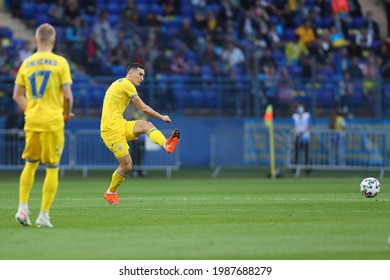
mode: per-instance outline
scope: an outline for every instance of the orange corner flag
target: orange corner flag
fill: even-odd
[[[263,120],[264,120],[265,125],[269,127],[273,121],[273,109],[272,105],[268,105],[266,108],[266,109]]]

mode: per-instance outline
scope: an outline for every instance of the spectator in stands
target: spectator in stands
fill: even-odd
[[[330,40],[328,31],[327,30],[323,30],[323,31],[317,38],[313,43],[311,48],[310,49],[310,54],[312,55],[316,58],[316,62],[319,67],[323,67],[326,64],[331,52],[333,51],[331,40]]]
[[[341,15],[337,13],[338,14],[333,14],[332,18],[333,20],[333,24],[332,22],[331,28],[334,28],[331,33],[334,34],[342,34],[342,38],[345,39],[349,38],[350,34],[349,33],[349,25],[348,21],[350,20],[350,17],[346,16],[341,16]]]
[[[260,73],[265,73],[267,68],[268,71],[271,68],[273,68],[274,73],[275,72],[278,70],[278,66],[276,61],[274,57],[272,56],[272,52],[270,48],[265,48],[263,53],[259,60],[259,67]]]
[[[111,49],[110,56],[111,65],[116,65],[114,66],[122,65],[126,66],[127,62],[128,45],[125,37],[125,33],[123,32],[119,32],[118,37],[118,42],[116,47]]]
[[[348,0],[331,0],[331,5],[332,13],[335,14],[349,13],[349,11]]]
[[[280,49],[284,48],[284,45],[285,43],[282,38],[277,28],[277,25],[273,24],[271,24],[268,32],[266,36],[267,44],[267,46],[273,49]]]
[[[196,26],[197,27],[201,29],[207,29],[208,27],[208,22],[207,18],[208,16],[207,5],[206,0],[192,0],[191,3],[193,7],[193,12],[194,22]]]
[[[159,49],[159,52],[157,58],[154,60],[153,65],[153,72],[155,75],[156,76],[162,74],[166,74],[170,73],[171,57],[171,51],[168,49]]]
[[[120,14],[121,22],[120,20],[121,28],[121,29],[125,31],[126,35],[126,36],[130,36],[132,32],[134,32],[137,27],[138,29],[139,23],[139,13],[135,0],[127,0],[126,6],[121,10],[121,16]]]
[[[314,42],[316,38],[314,30],[311,25],[311,21],[308,19],[306,19],[303,23],[303,24],[298,27],[295,31],[295,32],[299,37],[299,42],[308,47]]]
[[[367,57],[370,50],[372,49],[373,43],[374,38],[372,33],[369,33],[367,27],[365,26],[361,26],[363,27],[359,30],[361,31],[357,33],[355,39],[355,43],[358,51],[362,57]]]
[[[183,18],[182,24],[179,30],[177,31],[176,36],[179,40],[187,44],[187,46],[193,50],[195,50],[197,46],[197,37],[193,31],[191,27],[191,23],[189,19],[185,18],[184,20]]]
[[[360,3],[359,0],[348,0],[349,14],[353,17],[361,17],[363,16]]]
[[[363,76],[362,68],[359,64],[359,57],[355,56],[353,56],[351,60],[351,63],[347,70],[350,74],[353,79],[361,79]]]
[[[99,73],[98,61],[97,56],[98,48],[95,41],[92,33],[90,33],[87,38],[86,41],[85,46],[86,50],[85,54],[86,56],[86,65],[87,71],[93,75],[98,75]]]
[[[83,51],[85,43],[85,37],[83,36],[81,22],[80,18],[74,20],[73,25],[69,26],[66,27],[65,32],[65,44],[66,42],[68,52],[71,56],[73,60],[77,63],[81,64],[85,62],[85,56],[83,53]]]
[[[19,50],[18,55],[19,62],[21,63],[28,57],[33,53],[33,49],[29,40],[24,40],[23,45],[23,47]]]
[[[384,43],[382,43],[377,53],[379,61],[378,62],[379,67],[380,65],[380,70],[381,76],[385,79],[386,79],[390,78],[390,54],[388,45]]]
[[[221,5],[221,7],[219,11],[218,18],[220,20],[222,29],[224,29],[226,26],[227,22],[235,22],[237,19],[239,13],[237,9],[231,5],[231,3],[227,0],[222,0]]]
[[[117,39],[114,31],[111,27],[107,18],[107,12],[104,11],[99,14],[99,16],[98,20],[95,24],[92,31],[94,40],[96,43],[99,50],[104,54],[109,53],[112,48],[116,47],[117,43]]]
[[[10,76],[12,68],[11,62],[8,54],[5,48],[0,43],[0,75],[9,76]]]
[[[335,58],[335,67],[336,73],[341,74],[348,70],[351,65],[352,62],[348,52],[348,49],[345,47],[337,51],[335,51],[334,60]]]
[[[181,51],[177,51],[177,52],[173,54],[173,57],[171,65],[171,73],[180,75],[184,75],[188,73],[189,69],[189,64],[184,58],[184,56],[182,52]]]
[[[363,25],[367,28],[367,31],[370,36],[372,36],[373,40],[379,40],[380,38],[380,28],[377,22],[373,17],[373,14],[370,10],[366,12],[365,21]]]
[[[234,68],[237,67],[244,69],[245,65],[245,57],[244,53],[231,39],[227,39],[226,47],[225,48],[222,52],[221,57],[222,61],[225,65],[225,71],[229,71]]]
[[[313,58],[310,56],[302,56],[298,63],[300,66],[302,70],[301,69],[300,77],[304,80],[301,82],[306,83],[310,80],[311,80],[314,74],[313,63],[314,58]]]
[[[330,9],[327,8],[327,4],[326,0],[315,0],[313,7],[313,11],[315,10],[319,12],[319,15],[323,18],[331,15],[330,13]]]
[[[311,170],[307,165],[311,164],[310,163],[309,154],[310,130],[310,125],[311,117],[310,113],[306,112],[303,104],[298,104],[296,112],[292,116],[293,121],[294,125],[293,127],[294,143],[295,151],[294,164],[298,166],[302,164],[302,163],[306,165],[306,170],[307,174],[310,174]],[[297,176],[299,175],[297,167],[295,174]],[[304,157],[302,161],[301,157],[303,152]]]
[[[286,109],[290,107],[292,103],[293,99],[294,83],[288,71],[287,67],[283,67],[280,71],[278,77],[278,87],[277,92],[278,102],[279,108]]]
[[[96,5],[95,0],[82,0],[81,3],[81,7],[80,7],[82,12],[86,15],[91,16],[96,16],[97,12],[97,9]]]
[[[64,0],[56,0],[55,3],[50,4],[49,8],[48,13],[50,20],[51,24],[55,25],[56,26],[65,26],[65,4]]]
[[[159,3],[159,4],[162,8],[164,13],[164,16],[176,16],[180,15],[181,9],[181,1],[179,0],[160,0]]]
[[[303,55],[308,55],[309,53],[308,49],[307,48],[304,44],[299,42],[299,38],[296,34],[292,40],[287,42],[285,46],[285,53],[287,60],[287,65],[289,65],[296,64]]]
[[[286,26],[295,26],[294,23],[293,14],[291,13],[289,9],[290,7],[289,0],[271,0],[273,1],[268,1],[269,3],[269,7],[268,12],[270,16],[275,16],[277,17],[279,22],[281,22]]]
[[[137,32],[133,32],[131,35],[131,39],[130,37],[128,44],[127,42],[128,48],[127,59],[133,61],[137,60],[136,59],[135,55],[136,55],[138,49],[142,48],[144,44],[144,43],[141,38],[139,33]]]
[[[154,33],[154,37],[156,41],[156,44],[159,49],[164,49],[172,47],[171,42],[172,41],[170,37],[167,33],[162,30],[161,24],[157,24],[159,25],[156,25],[152,32]]]
[[[366,99],[366,104],[369,111],[371,113],[375,112],[375,103],[374,105],[376,98],[378,89],[379,75],[379,70],[376,57],[372,54],[370,54],[370,55],[367,59],[366,63],[364,65],[362,70],[363,74],[363,85],[364,95]]]
[[[255,18],[252,10],[245,10],[243,16],[238,23],[239,35],[240,38],[248,39],[250,40],[258,37],[258,31],[260,30],[259,23],[260,22],[262,22],[262,18]],[[265,32],[261,34],[261,36],[263,36],[267,33]]]
[[[344,71],[343,74],[343,78],[340,80],[339,85],[339,90],[338,103],[340,108],[347,108],[349,111],[351,107],[350,103],[354,93],[354,84],[351,75],[348,71]]]
[[[159,16],[154,13],[150,11],[146,14],[145,25],[146,27],[154,29],[155,28],[159,26],[160,26],[161,23],[159,19]]]
[[[80,8],[77,0],[67,0],[67,2],[65,10],[65,23],[67,26],[71,26],[76,27],[78,21],[81,21],[80,12]]]

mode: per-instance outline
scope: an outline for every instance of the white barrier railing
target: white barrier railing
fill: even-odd
[[[314,169],[331,170],[375,170],[380,171],[380,177],[383,177],[385,171],[390,170],[390,132],[379,130],[347,130],[341,133],[337,133],[327,129],[312,129],[309,145],[309,159],[306,164],[303,152],[298,153],[298,161],[295,160],[295,147],[294,137],[291,131],[287,130],[275,129],[275,158],[277,167],[291,169],[296,171],[296,176],[299,176],[301,170],[310,170]],[[210,140],[211,146],[210,167],[214,169],[212,176],[216,177],[223,168],[230,168],[269,167],[270,158],[269,149],[269,135],[268,130],[261,125],[257,125],[252,127],[247,127],[242,131],[218,131],[212,135]]]
[[[78,130],[74,132],[65,130],[65,145],[61,161],[60,167],[62,174],[67,170],[81,170],[84,177],[88,176],[88,170],[110,170],[116,167],[117,162],[112,154],[103,143],[98,130]],[[161,147],[152,143],[146,138],[145,147],[145,151],[142,156],[141,163],[136,163],[132,166],[134,170],[165,170],[167,178],[171,178],[173,170],[178,170],[180,166],[180,144],[176,149],[174,154],[167,154]],[[24,161],[20,158],[24,147],[24,135],[23,130],[0,130],[0,170],[13,170],[22,169],[24,165]],[[171,133],[164,131],[162,133]]]

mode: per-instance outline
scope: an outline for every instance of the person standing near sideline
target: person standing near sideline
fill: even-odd
[[[128,66],[126,77],[114,81],[107,90],[104,98],[103,105],[100,128],[102,140],[109,150],[113,153],[119,164],[118,168],[113,172],[110,185],[104,195],[104,199],[109,203],[115,205],[120,204],[117,194],[117,189],[125,179],[127,175],[132,169],[132,159],[130,155],[128,141],[135,140],[139,135],[146,134],[152,142],[161,146],[169,153],[173,153],[180,138],[179,130],[175,129],[168,139],[150,122],[146,120],[134,120],[128,121],[124,118],[123,114],[130,102],[131,102],[145,115],[170,123],[172,119],[167,115],[162,115],[144,103],[138,94],[136,88],[143,82],[145,74],[144,66],[137,63],[133,63]]]
[[[41,25],[36,29],[35,40],[37,51],[23,61],[17,74],[13,94],[13,99],[24,112],[25,120],[24,130],[25,134],[25,146],[22,157],[26,162],[20,177],[19,188],[19,206],[15,218],[21,225],[31,226],[29,215],[28,200],[34,182],[36,170],[40,163],[46,164],[46,173],[43,184],[41,206],[39,215],[35,222],[38,227],[53,227],[50,220],[49,212],[57,191],[59,181],[58,176],[61,157],[65,142],[64,131],[65,122],[69,121],[74,116],[72,112],[73,96],[71,89],[72,80],[69,65],[65,58],[52,52],[56,41],[56,31],[52,25],[46,23]]]
[[[306,112],[302,104],[298,104],[296,112],[292,116],[294,123],[293,133],[294,137],[295,153],[295,158],[294,165],[300,165],[300,157],[303,151],[304,157],[304,163],[306,166],[306,174],[310,174],[311,170],[308,168],[309,160],[309,151],[310,129],[310,120],[311,118],[310,113]]]

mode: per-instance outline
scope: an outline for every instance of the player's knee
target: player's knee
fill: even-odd
[[[124,175],[127,175],[132,169],[132,162],[130,161],[125,163],[124,163],[120,165],[119,172]]]
[[[152,122],[148,121],[147,121],[145,125],[145,130],[148,131],[153,128],[155,127]]]

